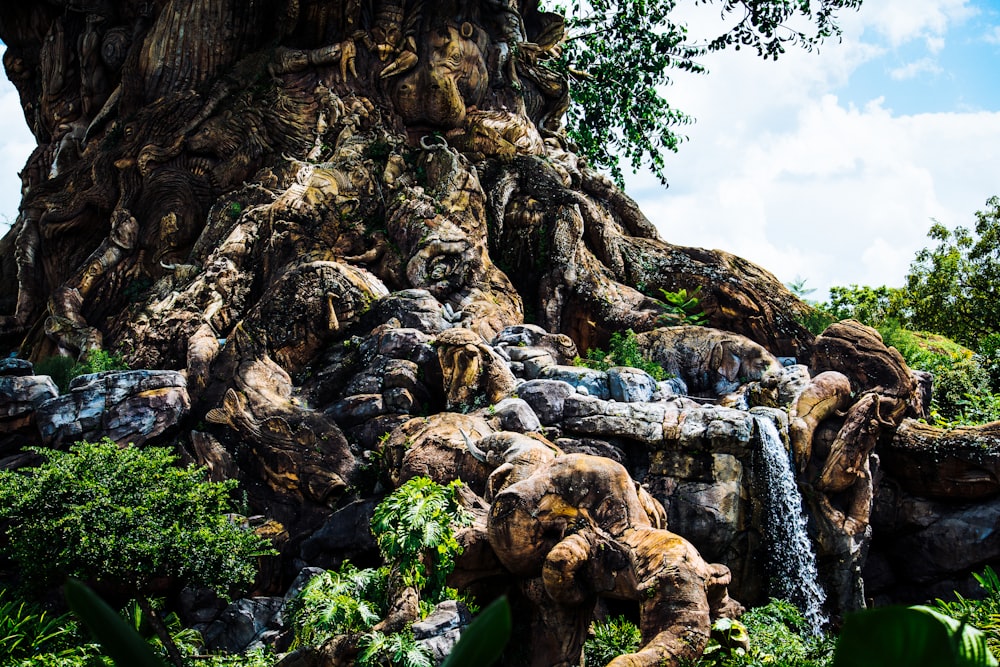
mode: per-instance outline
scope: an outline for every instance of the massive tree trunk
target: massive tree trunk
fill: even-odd
[[[23,171],[23,198],[16,223],[0,244],[0,345],[35,361],[57,354],[81,356],[98,347],[121,352],[133,367],[185,369],[191,399],[190,438],[240,476],[252,508],[283,524],[295,549],[323,522],[345,491],[365,483],[361,455],[414,414],[473,407],[482,394],[489,402],[509,394],[515,378],[486,342],[509,326],[533,321],[548,330],[553,359],[603,343],[616,330],[648,331],[680,320],[658,297],[660,290],[699,289],[710,324],[748,336],[775,355],[807,353],[813,337],[795,321],[806,308],[768,272],[723,252],[670,246],[627,195],[575,153],[560,125],[569,100],[566,80],[550,67],[564,36],[562,17],[540,11],[534,0],[44,0],[0,5],[0,38],[9,46],[3,60],[38,144]],[[725,579],[682,547],[675,555],[695,569],[687,590],[699,617],[699,643],[708,635],[710,599]],[[676,616],[643,609],[644,635],[656,647],[628,664],[673,660]],[[670,534],[649,528],[625,550],[639,564],[661,557],[645,547]],[[570,606],[576,625],[586,627],[586,614]],[[456,324],[478,333],[442,333]],[[651,565],[643,580],[663,574]]]
[[[660,289],[701,288],[711,324],[747,335],[778,354],[798,355],[811,336],[794,322],[803,307],[770,273],[723,252],[677,247],[663,242],[632,200],[575,154],[559,128],[568,102],[566,81],[548,66],[563,36],[562,17],[540,11],[535,1],[271,0],[50,0],[40,3],[6,3],[0,10],[0,36],[9,47],[3,60],[39,144],[22,173],[25,193],[16,225],[2,242],[0,308],[3,342],[37,359],[61,350],[76,354],[101,345],[124,350],[142,365],[176,367],[188,365],[196,333],[206,324],[217,338],[227,338],[239,321],[252,322],[267,338],[285,369],[296,373],[370,301],[388,290],[423,287],[486,336],[525,318],[571,336],[583,349],[626,327],[640,332],[672,319],[657,298]],[[289,314],[282,299],[307,290],[316,297]]]

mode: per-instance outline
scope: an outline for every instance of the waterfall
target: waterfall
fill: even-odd
[[[814,551],[806,530],[806,519],[802,505],[802,497],[798,489],[788,454],[773,421],[765,415],[753,414],[760,440],[763,479],[766,501],[764,517],[765,540],[772,577],[771,596],[785,599],[796,605],[817,632],[828,620],[822,612],[825,594],[819,583]]]

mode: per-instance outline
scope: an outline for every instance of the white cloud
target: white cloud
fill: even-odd
[[[933,54],[938,54],[945,48],[946,42],[943,37],[927,36],[925,40],[928,51]]]
[[[649,176],[630,177],[628,190],[669,243],[723,249],[756,262],[787,283],[802,276],[822,299],[831,284],[901,285],[915,252],[929,243],[926,234],[934,217],[950,226],[972,223],[972,213],[997,191],[995,158],[1000,152],[1000,112],[949,113],[897,115],[879,97],[858,108],[832,94],[848,81],[855,69],[885,52],[860,42],[845,27],[845,44],[828,47],[821,56],[790,52],[776,63],[760,63],[735,53],[713,56],[710,76],[686,79],[668,91],[672,103],[698,117],[698,123],[686,130],[692,140],[667,161],[671,188],[664,190]],[[912,24],[917,32],[935,24],[926,20]]]
[[[904,80],[913,79],[923,74],[940,74],[943,70],[932,58],[923,58],[899,67],[890,69],[889,74],[892,79],[899,81]]]
[[[35,146],[35,141],[24,120],[18,96],[12,85],[5,81],[0,88],[0,121],[2,128],[0,135],[0,235],[4,234],[16,216],[20,201],[20,191],[21,183],[17,173],[22,169],[27,158]]]
[[[978,11],[969,0],[883,0],[877,3],[865,4],[859,14],[864,17],[864,22],[886,38],[892,46],[898,46],[912,40],[943,35],[949,27],[976,15]]]
[[[984,37],[984,40],[988,43],[996,45],[1000,45],[1000,26],[992,26],[992,28],[988,31]]]

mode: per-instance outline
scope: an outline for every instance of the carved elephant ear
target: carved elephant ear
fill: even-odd
[[[734,342],[728,340],[724,340],[712,348],[709,360],[709,368],[714,369],[717,373],[730,382],[734,382],[739,381],[742,361],[737,348]]]

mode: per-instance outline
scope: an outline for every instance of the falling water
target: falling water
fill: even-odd
[[[760,437],[762,469],[764,474],[763,484],[766,494],[765,533],[770,562],[772,566],[772,596],[788,600],[800,609],[812,628],[819,629],[828,621],[821,609],[826,596],[819,583],[814,551],[806,531],[806,519],[802,506],[802,497],[798,489],[788,456],[773,421],[765,415],[754,414],[754,420]]]

